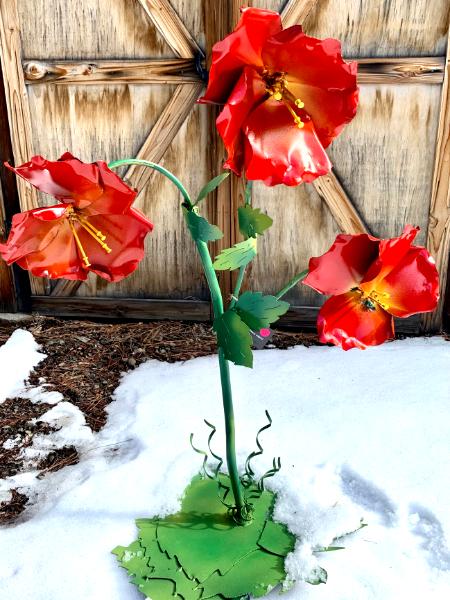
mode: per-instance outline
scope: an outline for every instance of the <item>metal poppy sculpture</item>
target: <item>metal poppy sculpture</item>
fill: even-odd
[[[137,194],[111,170],[129,164],[146,166],[162,173],[179,189],[186,224],[197,249],[211,293],[217,339],[226,435],[225,460],[211,447],[216,428],[209,423],[208,453],[193,446],[203,457],[203,470],[186,488],[180,512],[165,518],[138,519],[139,538],[127,547],[119,546],[113,551],[140,591],[154,600],[176,597],[188,600],[261,597],[285,581],[284,558],[295,546],[296,538],[272,517],[275,497],[264,485],[282,467],[278,457],[262,477],[256,477],[252,460],[264,453],[259,435],[271,425],[271,417],[256,435],[256,447],[240,472],[236,461],[235,428],[229,362],[252,368],[252,333],[265,332],[290,306],[281,298],[300,281],[330,297],[319,312],[318,327],[321,340],[349,349],[380,344],[394,335],[393,318],[434,310],[438,299],[438,273],[428,250],[411,245],[418,230],[408,225],[400,237],[384,241],[368,235],[339,235],[327,254],[310,260],[309,268],[296,275],[273,296],[254,291],[240,292],[247,265],[257,256],[258,239],[272,224],[272,219],[251,206],[251,180],[259,179],[268,185],[294,185],[311,181],[331,169],[324,149],[353,117],[357,108],[356,64],[343,62],[337,40],[319,40],[306,36],[298,26],[283,30],[277,12],[246,8],[235,31],[214,46],[209,84],[202,101],[225,104],[216,124],[229,153],[225,166],[239,175],[245,173],[248,182],[245,202],[238,210],[239,227],[244,240],[221,252],[213,261],[207,244],[223,237],[222,231],[199,214],[202,201],[230,174],[226,171],[213,179],[193,199],[180,181],[162,166],[136,158],[86,164],[66,153],[55,163],[38,156],[13,170],[41,191],[56,197],[60,204],[15,215],[8,241],[0,247],[0,253],[9,264],[15,263],[39,276],[85,280],[90,271],[115,282],[133,272],[142,258],[144,239],[153,224],[131,206]],[[238,270],[238,276],[231,302],[225,308],[217,277],[220,270]],[[306,578],[312,584],[325,583],[327,573],[319,567]],[[317,548],[317,552],[337,549]]]

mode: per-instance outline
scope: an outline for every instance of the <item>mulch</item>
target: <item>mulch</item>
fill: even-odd
[[[172,321],[161,321],[141,323],[103,323],[74,320],[65,320],[48,317],[37,317],[23,323],[12,323],[0,322],[0,345],[6,342],[14,330],[20,327],[31,332],[47,356],[32,373],[28,381],[31,386],[41,385],[44,380],[48,390],[59,391],[66,400],[78,407],[93,431],[98,431],[106,424],[107,414],[105,409],[109,403],[123,373],[138,366],[150,358],[168,362],[183,361],[216,353],[215,336],[209,324]],[[38,471],[39,478],[78,461],[78,453],[73,446],[56,449],[31,467],[21,455],[23,449],[31,445],[36,434],[44,435],[53,432],[54,428],[37,420],[52,407],[48,404],[33,404],[30,400],[22,398],[10,398],[0,405],[0,479],[32,469]],[[300,344],[308,346],[319,343],[315,334],[286,331],[276,331],[268,347],[287,348]],[[0,524],[13,522],[25,509],[28,498],[18,490],[12,490],[11,500],[0,503]],[[14,446],[9,449],[2,446],[8,440],[14,440]]]

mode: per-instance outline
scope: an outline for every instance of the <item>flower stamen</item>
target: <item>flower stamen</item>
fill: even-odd
[[[69,216],[69,224],[77,246],[81,255],[83,261],[86,267],[90,267],[92,265],[91,264],[87,255],[83,247],[80,239],[77,233],[72,219]]]
[[[85,266],[90,268],[91,264],[89,258],[83,246],[74,224],[75,220],[108,254],[113,250],[105,243],[106,237],[102,232],[94,227],[88,220],[88,219],[79,214],[72,206],[67,206],[67,215],[70,227],[79,251]]]
[[[358,292],[361,296],[361,302],[365,308],[371,311],[375,311],[378,306],[387,311],[389,307],[387,300],[389,297],[389,293],[382,293],[372,290],[368,293],[357,287],[350,290]]]
[[[284,104],[291,114],[297,127],[301,129],[304,127],[304,123],[299,115],[295,111],[291,105],[291,103],[300,109],[304,108],[304,103],[300,98],[295,98],[291,92],[287,88],[287,82],[283,74],[274,80],[274,76],[271,76],[266,73],[267,92],[271,95],[273,99]]]

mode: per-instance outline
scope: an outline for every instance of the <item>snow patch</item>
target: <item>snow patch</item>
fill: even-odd
[[[363,352],[354,350],[345,353],[336,348],[318,347],[256,352],[254,370],[232,368],[240,465],[254,448],[255,433],[265,422],[264,409],[269,409],[274,426],[260,436],[265,452],[253,462],[259,475],[269,467],[273,456],[282,456],[282,472],[267,484],[279,493],[274,516],[301,537],[286,564],[291,579],[306,577],[319,564],[328,571],[328,584],[314,587],[299,580],[283,597],[287,600],[441,600],[449,596],[450,574],[448,542],[450,531],[450,492],[446,478],[450,465],[447,412],[450,387],[450,345],[441,338],[402,340]],[[203,417],[220,428],[212,443],[216,452],[223,455],[223,419],[216,357],[203,357],[184,363],[147,362],[123,378],[108,409],[108,425],[98,434],[85,435],[82,419],[62,401],[47,413],[47,418],[66,422],[68,444],[71,435],[82,448],[80,463],[46,477],[31,488],[46,484],[24,523],[2,530],[1,539],[8,551],[0,554],[1,590],[7,600],[73,600],[97,598],[143,600],[109,552],[117,544],[126,545],[136,538],[134,519],[177,511],[185,485],[200,467],[201,459],[189,449],[189,433],[194,432],[196,446],[205,448],[209,430],[202,422]],[[346,550],[316,554],[317,548],[330,545],[339,536],[358,527],[362,516],[369,526],[337,542]],[[268,597],[278,599],[278,589]]]
[[[4,402],[6,398],[16,396],[24,391],[25,382],[33,368],[39,364],[47,355],[38,352],[39,346],[30,332],[22,329],[16,329],[7,342],[0,347],[0,403]]]

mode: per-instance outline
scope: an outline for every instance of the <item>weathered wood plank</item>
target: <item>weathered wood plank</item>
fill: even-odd
[[[189,85],[178,85],[171,99],[167,105],[141,148],[136,157],[137,158],[154,162],[159,162],[190,112],[202,89],[204,83],[197,83]],[[125,177],[129,182],[141,192],[154,173],[153,171],[134,165],[127,170]]]
[[[31,121],[25,86],[21,61],[21,48],[20,31],[16,0],[0,3],[0,54],[11,135],[15,164],[21,164],[27,161],[33,153],[33,148],[31,130]],[[27,210],[38,207],[37,190],[22,179],[18,179],[17,184],[20,196],[21,210]],[[32,277],[31,286],[34,293],[41,294],[45,292],[46,285],[44,280]]]
[[[298,24],[302,24],[306,18],[319,0],[288,0],[288,1],[282,11],[281,15],[283,26],[286,28]]]
[[[65,61],[50,61],[46,62],[34,60],[24,62],[23,66],[25,82],[30,85],[35,84],[51,83],[60,85],[77,84],[87,85],[92,84],[125,83],[130,84],[156,84],[191,83],[201,81],[195,70],[194,60],[190,59],[180,59],[141,60],[135,61],[126,60],[120,61],[85,61],[81,62]]]
[[[379,58],[359,58],[353,59],[358,62],[358,84],[406,84],[410,83],[427,84],[440,84],[444,81],[445,57],[415,57],[397,58],[381,57]]]
[[[332,171],[330,173],[315,180],[313,184],[320,197],[325,201],[342,232],[352,234],[366,233],[367,229],[352,202],[336,176]]]
[[[119,319],[129,319],[148,320],[159,319],[205,321],[210,320],[210,303],[206,301],[174,300],[143,299],[129,298],[110,298],[64,297],[32,296],[32,311],[40,314],[69,317],[79,316],[92,318]]]
[[[140,159],[155,162],[159,162],[191,110],[199,94],[203,84],[198,82],[189,86],[181,85],[177,87],[171,99],[164,109],[136,157]],[[132,165],[127,171],[124,177],[131,186],[142,192],[155,173],[150,169]],[[56,283],[51,293],[53,297],[73,295],[79,288],[82,282],[76,281],[61,281]]]
[[[344,55],[349,57],[402,56],[437,56],[445,54],[445,48],[449,10],[448,0],[394,0],[385,1],[360,0],[323,0],[317,2],[303,23],[306,32],[310,35],[322,38],[333,37],[342,41]],[[279,4],[279,0],[266,0],[268,8]]]
[[[198,54],[202,54],[201,49],[180,18],[168,0],[138,0],[141,5],[156,27],[169,45],[178,56],[182,58],[193,58]]]
[[[432,313],[424,315],[423,323],[426,330],[437,330],[442,327],[442,320],[449,265],[450,243],[450,28],[449,31],[444,84],[442,90],[441,106],[438,127],[434,169],[427,240],[427,247],[434,258],[440,274],[441,298],[437,309]]]

